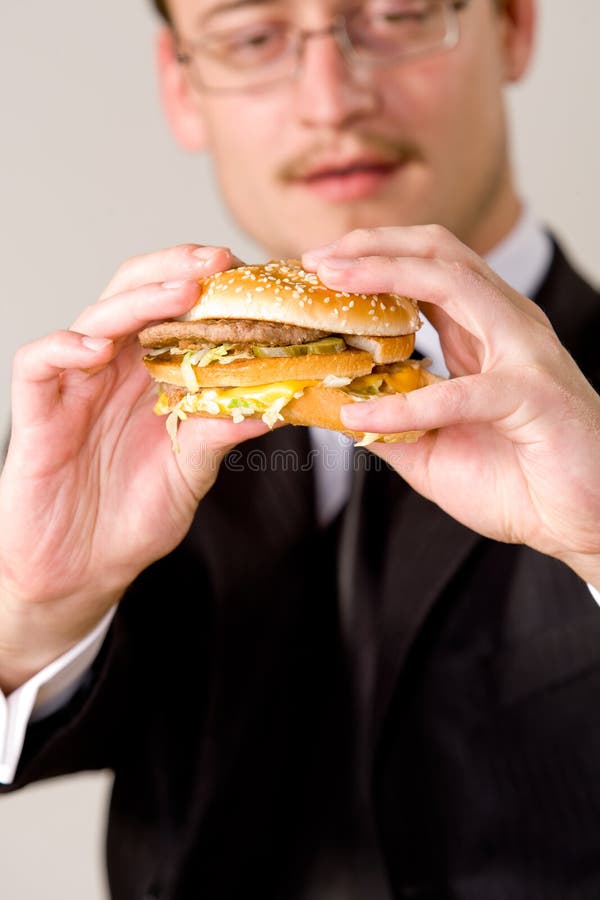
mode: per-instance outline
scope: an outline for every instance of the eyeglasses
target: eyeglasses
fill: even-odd
[[[330,27],[319,30],[303,30],[288,22],[264,14],[245,25],[214,31],[198,41],[188,42],[176,35],[177,57],[180,64],[188,67],[194,83],[200,90],[215,92],[242,91],[265,88],[280,82],[294,79],[299,74],[305,42],[314,37],[333,37],[347,63],[356,67],[381,67],[414,59],[457,46],[459,38],[458,14],[471,0],[371,0],[336,18]]]

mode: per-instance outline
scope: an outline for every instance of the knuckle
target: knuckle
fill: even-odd
[[[446,390],[443,393],[443,407],[450,415],[454,421],[460,421],[466,418],[466,414],[468,399],[468,394],[467,389],[463,382],[458,379],[454,380],[449,380],[445,385]]]
[[[90,303],[82,309],[80,313],[77,318],[77,321],[84,321],[90,316],[94,314],[99,303]]]
[[[13,372],[18,373],[25,370],[27,366],[27,361],[30,357],[32,344],[21,345],[14,353],[13,358]]]
[[[142,253],[129,258],[121,263],[118,267],[111,281],[112,284],[126,277],[130,270],[134,269],[142,265],[145,257]]]
[[[31,342],[29,342],[21,346],[14,352],[13,359],[13,375],[26,374],[35,360],[46,354],[64,338],[65,334],[69,335],[69,332],[61,331],[57,331]]]
[[[375,227],[361,227],[350,232],[349,237],[352,244],[360,246],[367,246],[369,247],[376,243],[380,234],[380,229]]]
[[[477,282],[481,282],[482,278],[477,272],[475,272],[467,262],[463,260],[453,260],[447,264],[449,272],[454,281],[458,285],[468,285]]]
[[[205,248],[205,245],[191,242],[178,244],[172,249],[178,253],[191,253],[196,250]]]
[[[380,234],[380,228],[356,228],[352,233],[357,240],[361,240],[365,243],[372,243],[376,241]]]
[[[423,233],[427,240],[428,246],[431,252],[437,251],[448,243],[452,236],[446,227],[436,223],[432,223],[422,227]]]

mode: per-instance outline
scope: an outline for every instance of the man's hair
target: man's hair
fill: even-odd
[[[160,15],[167,23],[171,24],[171,17],[168,8],[166,0],[152,0],[154,6],[157,11]]]
[[[153,5],[159,14],[167,24],[172,24],[171,16],[168,7],[167,0],[152,0]],[[507,0],[494,0],[496,6],[500,11],[506,4]]]

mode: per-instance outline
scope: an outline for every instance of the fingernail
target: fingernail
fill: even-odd
[[[327,268],[341,270],[350,268],[356,265],[356,260],[345,258],[331,257],[322,261],[321,265],[325,266]]]
[[[192,255],[197,259],[202,262],[206,262],[215,256],[217,250],[213,247],[199,247],[192,252]]]
[[[359,423],[363,423],[376,406],[376,401],[360,401],[353,404],[346,404],[341,407],[340,413],[342,421],[346,424],[351,425]]]
[[[319,259],[328,255],[332,252],[337,245],[337,242],[333,242],[333,243],[308,251],[303,254],[303,258],[310,259]]]
[[[170,290],[176,290],[180,289],[185,286],[187,282],[184,280],[172,280],[174,281],[169,281],[162,283],[163,289]]]
[[[95,352],[98,352],[105,348],[109,345],[113,343],[111,339],[100,337],[83,336],[81,342],[86,348]]]

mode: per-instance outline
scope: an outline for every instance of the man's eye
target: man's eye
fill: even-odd
[[[372,4],[367,13],[369,20],[374,23],[394,26],[422,22],[432,15],[436,4],[430,0],[406,0],[406,2]]]
[[[390,25],[398,24],[402,25],[414,21],[421,21],[424,17],[423,13],[392,12],[383,14],[377,17],[377,20]]]
[[[213,53],[223,61],[236,66],[246,66],[269,63],[284,52],[287,46],[286,31],[279,27],[261,27],[241,31],[237,31],[226,36],[222,34],[218,41],[214,41],[212,45]]]

